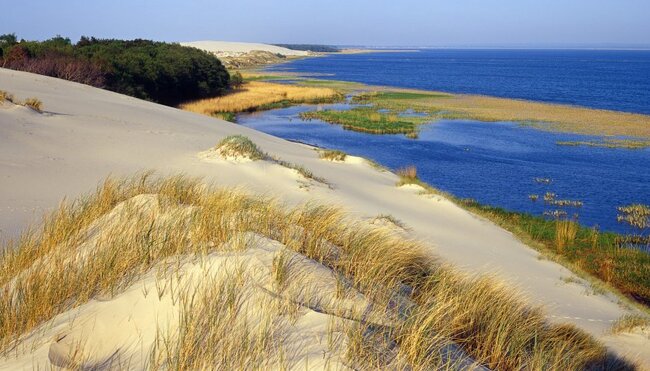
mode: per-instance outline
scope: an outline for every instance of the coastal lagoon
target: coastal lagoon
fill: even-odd
[[[601,230],[625,233],[633,232],[630,228],[617,222],[617,207],[633,203],[650,204],[650,174],[647,170],[650,159],[650,148],[636,150],[557,145],[557,141],[582,141],[596,138],[582,135],[548,132],[508,122],[489,123],[458,120],[443,120],[421,126],[418,139],[410,139],[402,135],[374,135],[345,130],[341,127],[317,120],[303,121],[297,116],[302,112],[318,109],[348,109],[350,105],[305,105],[238,116],[238,123],[286,139],[326,148],[342,150],[349,154],[371,159],[393,170],[410,165],[415,165],[422,180],[457,197],[474,199],[481,203],[538,215],[558,208],[544,203],[543,196],[548,192],[555,193],[558,199],[578,200],[584,202],[582,207],[561,208],[571,217],[576,214],[580,223],[592,227],[598,226]],[[529,195],[539,195],[539,200],[531,201]]]
[[[419,49],[406,52],[397,51],[361,54],[335,54],[317,58],[309,58],[268,67],[267,71],[279,71],[310,75],[318,78],[358,82],[373,85],[382,85],[459,93],[476,94],[576,105],[594,108],[650,114],[650,51],[646,50],[476,50]]]

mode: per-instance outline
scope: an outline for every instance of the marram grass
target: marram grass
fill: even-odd
[[[0,266],[0,350],[7,355],[22,335],[48,323],[54,316],[78,306],[98,295],[117,295],[164,259],[187,255],[202,256],[222,250],[233,237],[241,233],[252,232],[280,242],[290,249],[328,267],[371,300],[393,320],[380,328],[360,320],[344,331],[347,363],[378,369],[452,369],[461,367],[446,356],[449,349],[458,349],[479,363],[496,370],[603,368],[613,362],[624,366],[624,361],[612,358],[597,341],[574,327],[548,323],[541,309],[528,305],[511,289],[491,278],[466,276],[436,262],[419,242],[406,239],[387,230],[354,220],[337,208],[311,204],[288,208],[276,201],[228,189],[209,187],[197,180],[181,176],[161,178],[146,174],[128,179],[107,179],[96,191],[73,202],[66,202],[45,217],[41,225],[28,231],[19,239],[4,246]],[[242,275],[232,274],[231,279],[206,285],[206,290],[179,299],[183,309],[179,333],[161,340],[150,358],[151,368],[197,368],[230,367],[257,369],[284,363],[288,356],[275,337],[286,323],[271,322],[255,329],[232,322],[246,310],[240,310],[246,298],[238,298],[239,287],[246,284]],[[152,210],[139,210],[136,203],[125,209],[128,217],[112,222],[95,254],[83,254],[79,249],[87,239],[90,226],[119,205],[136,197],[156,197],[158,208],[167,215],[163,223],[154,223]],[[273,266],[273,275],[279,287],[301,277],[288,275],[286,257],[277,254]],[[282,312],[292,318],[296,306],[280,303]],[[335,343],[336,333],[331,331],[328,342]],[[268,305],[264,313],[270,313],[278,305]],[[346,294],[342,283],[341,295]]]

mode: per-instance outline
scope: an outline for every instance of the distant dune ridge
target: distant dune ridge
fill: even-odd
[[[260,43],[231,42],[223,41],[194,41],[192,42],[181,42],[180,45],[193,47],[210,52],[220,57],[227,57],[240,56],[255,51],[264,51],[285,56],[306,56],[310,53],[306,51],[293,50],[273,45]]]

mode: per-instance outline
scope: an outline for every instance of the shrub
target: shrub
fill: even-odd
[[[235,72],[235,73],[230,75],[230,86],[233,88],[237,88],[241,86],[243,84],[244,80],[242,74],[239,72]]]

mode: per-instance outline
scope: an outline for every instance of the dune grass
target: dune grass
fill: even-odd
[[[646,328],[650,327],[650,317],[641,315],[626,315],[619,319],[612,325],[611,332],[615,334],[624,332],[628,332],[633,330],[637,328]]]
[[[41,113],[42,111],[42,101],[36,98],[28,98],[20,104],[24,106],[32,109],[37,112]]]
[[[246,158],[254,161],[258,160],[262,160],[268,157],[264,152],[260,150],[258,146],[247,137],[242,135],[232,135],[226,137],[219,142],[216,147],[216,148],[223,157]]]
[[[309,120],[316,119],[334,124],[341,125],[344,129],[374,134],[406,134],[412,137],[417,137],[417,126],[431,120],[427,117],[411,117],[401,116],[395,113],[384,113],[373,107],[356,107],[352,109],[340,111],[334,110],[328,110],[304,112],[299,115],[304,120]]]
[[[325,103],[337,101],[343,98],[342,94],[333,89],[327,88],[306,87],[257,81],[244,82],[242,86],[223,96],[195,101],[181,104],[180,108],[185,110],[208,115],[244,112],[251,112],[275,108],[279,108],[301,103]]]
[[[0,90],[0,103],[4,103],[5,101],[12,102],[14,101],[14,96],[11,94],[3,90]]]
[[[413,184],[421,186],[426,193],[441,195],[469,211],[486,218],[514,234],[529,246],[536,249],[581,276],[596,280],[596,284],[607,287],[634,302],[642,304],[647,312],[650,306],[650,254],[640,249],[627,246],[629,239],[619,234],[608,232],[600,232],[595,229],[584,227],[573,221],[566,219],[566,215],[553,215],[552,219],[529,214],[509,211],[501,208],[482,204],[470,199],[460,199],[450,194],[440,191],[420,180],[414,167],[397,170],[400,179],[396,185]],[[555,199],[555,194],[547,194],[546,198]],[[640,209],[632,205],[632,210]]]
[[[347,155],[345,152],[338,150],[319,150],[319,157],[322,159],[332,161],[345,161]]]
[[[322,184],[326,185],[332,189],[332,185],[324,178],[316,175],[310,170],[303,165],[297,164],[283,160],[277,157],[272,157],[273,162],[281,166],[294,170],[299,174],[305,178],[310,179]]]
[[[232,135],[226,137],[219,142],[215,148],[221,157],[228,159],[237,159],[242,158],[254,161],[262,160],[266,160],[289,169],[294,170],[303,177],[326,185],[332,189],[332,186],[326,179],[316,175],[309,169],[302,165],[286,161],[276,156],[271,156],[264,152],[251,140],[247,137],[242,135]]]
[[[30,108],[38,113],[42,113],[43,104],[42,101],[37,98],[31,97],[33,98],[28,98],[23,101],[16,101],[15,97],[11,94],[3,90],[0,90],[0,103],[4,103],[5,101],[21,105]]]
[[[166,259],[182,256],[206,257],[212,253],[247,248],[227,245],[229,240],[242,233],[252,232],[280,242],[289,249],[329,268],[371,301],[392,320],[380,327],[360,318],[344,330],[348,364],[365,364],[369,367],[423,370],[454,367],[448,354],[454,349],[467,354],[479,363],[496,370],[529,369],[580,369],[625,361],[611,358],[597,341],[572,326],[549,324],[541,309],[529,306],[511,289],[490,278],[466,276],[436,262],[420,244],[360,221],[355,221],[336,208],[311,204],[289,208],[273,200],[249,195],[237,191],[207,187],[198,180],[184,177],[157,178],[146,174],[122,180],[107,179],[96,191],[73,202],[65,202],[55,211],[45,217],[42,225],[28,231],[18,240],[3,247],[0,265],[0,350],[7,355],[22,335],[46,323],[57,314],[78,306],[98,295],[116,295]],[[153,368],[202,368],[223,367],[265,368],[270,357],[276,357],[281,365],[287,357],[274,334],[280,333],[276,325],[292,325],[262,321],[263,327],[252,328],[234,320],[249,313],[241,308],[246,299],[239,296],[243,275],[228,274],[229,280],[205,284],[205,291],[179,298],[183,309],[178,332],[160,341],[151,357]],[[278,254],[273,266],[275,280],[282,285],[299,277],[286,275],[287,260]],[[102,238],[92,239],[101,218],[121,204],[126,217],[107,220]],[[150,209],[140,210],[135,197],[157,197]],[[283,311],[291,318],[294,306],[286,302]]]

